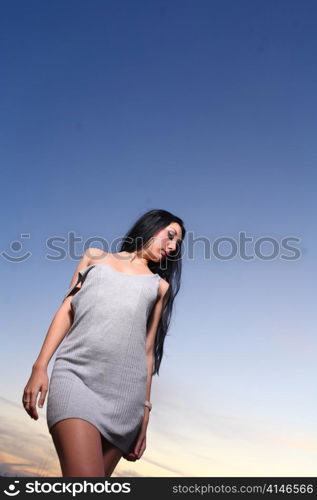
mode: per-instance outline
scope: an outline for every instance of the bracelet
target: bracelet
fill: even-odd
[[[150,412],[152,408],[152,403],[151,402],[146,400],[144,404],[144,406],[148,407],[149,409]]]

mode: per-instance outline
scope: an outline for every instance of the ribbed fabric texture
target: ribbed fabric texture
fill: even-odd
[[[109,265],[100,264],[89,266],[79,272],[77,283],[68,289],[64,297],[68,296],[81,280],[81,287],[71,300],[75,320],[58,348],[50,380],[47,402],[47,424],[50,432],[53,425],[59,421],[68,418],[81,418],[90,422],[113,444],[126,453],[131,450],[138,433],[143,418],[146,395],[147,364],[145,344],[149,314],[156,300],[160,278],[159,274],[133,275],[117,271]]]

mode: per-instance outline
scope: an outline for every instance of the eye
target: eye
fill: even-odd
[[[173,239],[174,237],[174,233],[172,231],[168,231],[168,235],[170,239]]]

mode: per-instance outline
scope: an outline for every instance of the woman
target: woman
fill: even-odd
[[[146,434],[151,408],[150,395],[152,375],[157,374],[162,360],[164,340],[169,326],[173,302],[180,286],[181,266],[181,245],[186,233],[182,220],[166,210],[151,210],[139,218],[124,238],[119,252],[111,254],[97,248],[89,248],[84,254],[77,267],[63,301],[52,321],[39,355],[32,368],[32,373],[23,393],[23,405],[29,416],[37,421],[36,401],[39,394],[38,406],[43,407],[48,388],[47,368],[50,360],[59,345],[51,376],[47,405],[47,422],[59,459],[63,477],[110,477],[121,457],[131,461],[139,460],[146,447]]]

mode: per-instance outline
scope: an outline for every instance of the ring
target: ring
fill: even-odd
[[[23,402],[29,403],[31,401],[27,400],[23,400]]]

